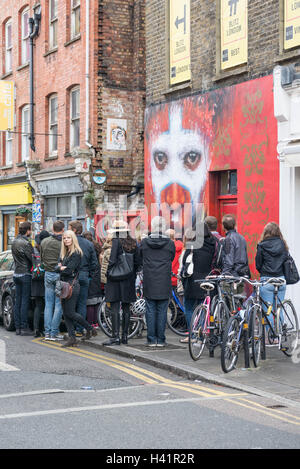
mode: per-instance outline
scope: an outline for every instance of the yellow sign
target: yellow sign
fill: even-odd
[[[10,81],[0,80],[0,131],[12,130],[14,126],[14,83]]]
[[[289,49],[300,45],[300,0],[285,0],[284,26],[284,48]]]
[[[248,9],[247,0],[221,0],[221,69],[224,70],[247,62],[248,58]]]
[[[32,195],[31,190],[27,182],[19,183],[4,185],[0,185],[0,206],[19,205],[26,205],[32,203]]]
[[[190,40],[190,0],[170,0],[170,84],[172,85],[191,80]]]

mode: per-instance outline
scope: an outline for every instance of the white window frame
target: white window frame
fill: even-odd
[[[49,0],[49,40],[50,50],[56,48],[57,46],[58,21],[58,0]]]
[[[50,96],[48,101],[49,109],[49,155],[57,155],[58,151],[58,98],[57,94]],[[56,100],[54,116],[53,114],[52,116],[52,102]]]
[[[12,166],[13,162],[12,158],[13,154],[12,155],[13,143],[13,136],[12,132],[8,131],[6,131],[5,134],[5,166]]]
[[[71,39],[72,39],[80,35],[80,6],[81,8],[80,2],[81,4],[80,0],[71,0]],[[79,21],[78,19],[79,28],[77,32],[76,30],[76,21],[77,15],[79,15]]]
[[[5,73],[8,73],[12,71],[12,19],[9,19],[5,24]],[[8,44],[8,28],[10,27],[11,44]]]
[[[24,18],[25,15],[28,15],[28,21],[29,19],[29,8],[25,8],[21,15],[21,61],[22,65],[28,63],[29,61],[29,22],[27,25],[27,32],[25,31]]]
[[[79,87],[75,87],[70,90],[70,148],[73,149],[80,146],[80,87],[78,86]],[[74,115],[73,104],[73,94],[78,92],[78,113]],[[74,142],[75,136],[75,132],[76,124],[74,124],[78,122],[79,133],[78,142]]]
[[[30,142],[29,138],[30,132],[30,110],[29,105],[27,105],[22,108],[21,115],[21,133],[22,131],[21,138],[21,158],[22,162],[23,162],[29,159],[30,153]],[[25,113],[28,113],[28,119],[26,123],[25,117]]]

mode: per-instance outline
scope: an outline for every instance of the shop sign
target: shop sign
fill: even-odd
[[[221,0],[221,70],[223,70],[246,63],[248,59],[248,9],[247,0]]]
[[[96,169],[93,176],[93,180],[96,184],[100,184],[98,185],[105,183],[107,179],[105,170],[100,169]]]
[[[284,48],[289,49],[300,45],[300,0],[285,0],[284,21]]]
[[[32,203],[32,222],[35,223],[41,223],[41,205],[40,201],[36,201],[33,205]]]
[[[4,80],[0,80],[0,131],[5,131],[14,129],[14,82]]]
[[[170,84],[173,85],[191,80],[191,67],[190,44],[190,0],[170,0]]]

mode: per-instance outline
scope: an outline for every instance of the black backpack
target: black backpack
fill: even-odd
[[[296,284],[299,280],[299,274],[294,260],[290,254],[288,254],[288,258],[287,259],[283,264],[284,278],[285,276],[286,284],[289,285]]]

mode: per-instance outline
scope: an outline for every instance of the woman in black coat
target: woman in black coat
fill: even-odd
[[[120,345],[120,303],[122,303],[122,343],[127,345],[127,340],[130,318],[130,303],[136,302],[136,292],[135,288],[136,272],[139,265],[139,258],[137,244],[130,236],[128,227],[126,222],[120,221],[116,221],[113,229],[109,231],[115,235],[112,241],[112,245],[107,274],[107,282],[105,286],[105,297],[106,303],[111,315],[112,325],[112,338],[102,344],[105,345]],[[134,269],[129,278],[121,281],[115,281],[109,278],[109,273],[113,266],[117,265],[118,257],[124,252],[133,256]],[[122,237],[119,233],[123,233]]]
[[[195,242],[195,236],[192,231],[191,233],[186,233],[185,244],[188,243],[188,247],[184,252],[181,275],[182,276],[188,255],[192,252],[191,246],[193,246],[193,262],[194,266],[193,275],[186,278],[182,277],[182,280],[184,288],[184,303],[185,313],[188,329],[189,330],[191,319],[195,308],[200,302],[204,300],[206,294],[204,290],[200,288],[199,283],[195,283],[195,280],[204,279],[211,271],[216,248],[217,241],[211,234],[206,224],[204,224],[204,240],[201,248],[197,248],[197,244]],[[181,342],[188,342],[188,338],[186,338],[181,340]]]
[[[45,295],[44,276],[44,272],[41,268],[40,245],[43,240],[44,239],[50,236],[49,232],[43,229],[39,234],[35,236],[35,244],[33,258],[33,270],[32,274],[31,295],[34,301],[34,317],[33,322],[35,337],[41,337],[43,328],[41,322],[41,318],[44,312],[45,304]]]

